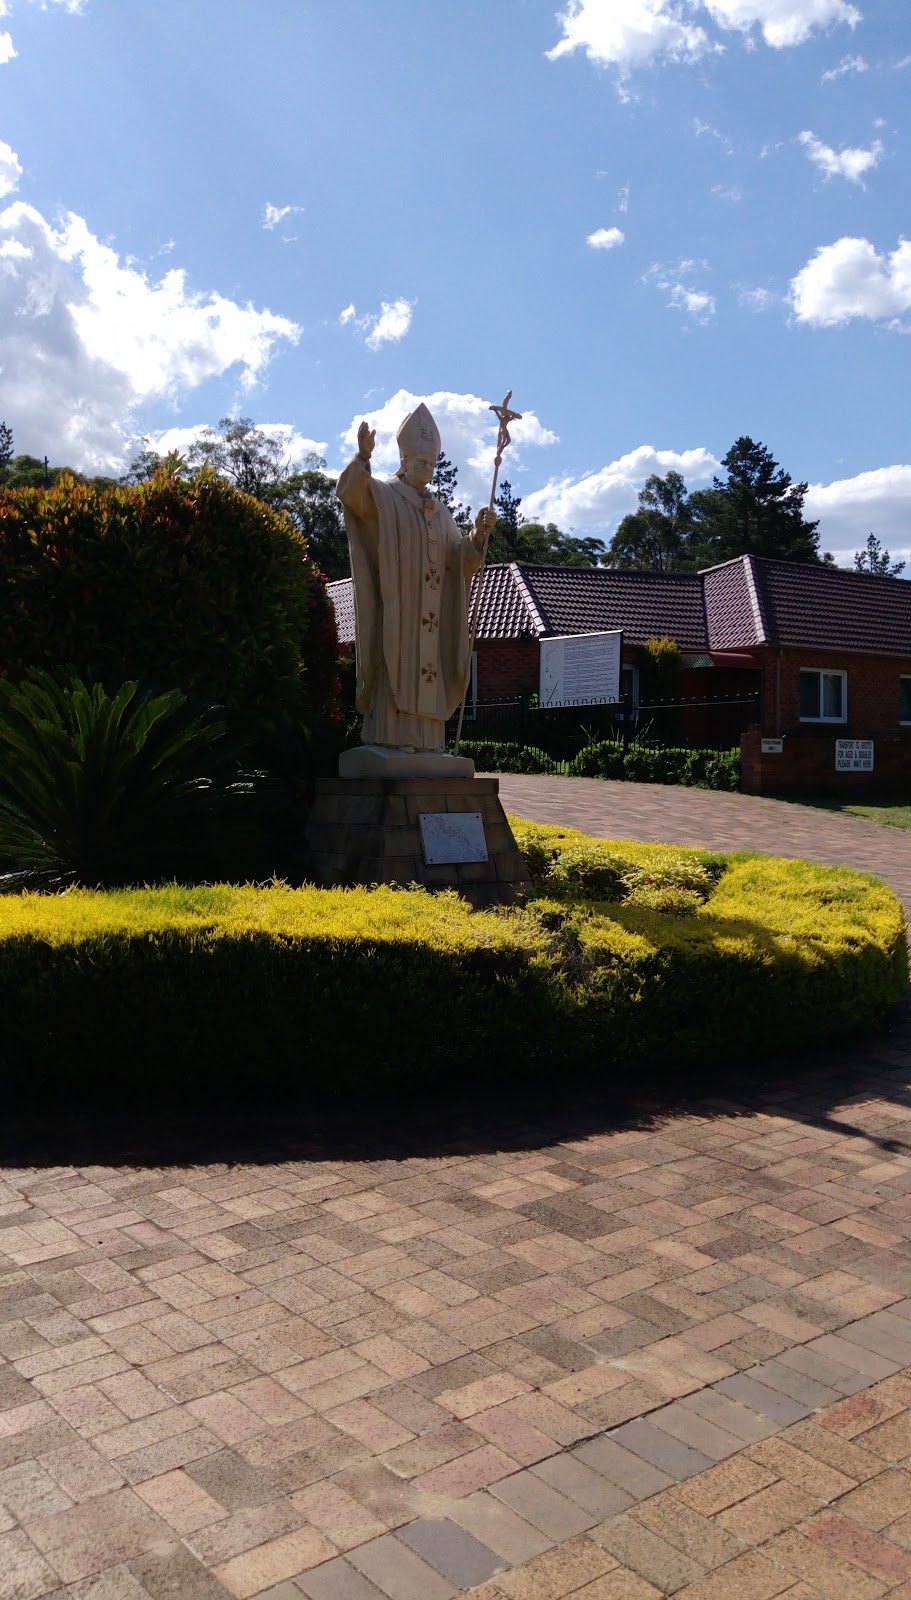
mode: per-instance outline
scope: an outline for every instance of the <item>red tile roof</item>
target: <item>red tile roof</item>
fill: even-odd
[[[627,644],[641,644],[655,635],[674,638],[684,652],[743,651],[767,644],[911,657],[911,583],[861,574],[825,565],[808,565],[744,556],[699,573],[658,573],[555,567],[518,563],[489,566],[484,577],[478,638],[500,640],[623,629]],[[349,643],[354,637],[353,583],[348,579],[327,585],[335,606],[340,640]]]

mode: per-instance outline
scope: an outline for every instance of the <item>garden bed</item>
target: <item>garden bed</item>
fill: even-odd
[[[675,1076],[695,1064],[745,1063],[869,1028],[902,996],[907,982],[906,924],[898,900],[879,880],[852,871],[758,856],[729,856],[675,847],[595,840],[571,830],[513,821],[536,887],[525,906],[477,912],[454,894],[395,888],[324,890],[270,886],[181,887],[0,897],[0,1060],[5,1104],[173,1107],[194,1103],[227,1109],[369,1095],[414,1096],[472,1080],[529,1086],[577,1072],[608,1088],[645,1069]]]

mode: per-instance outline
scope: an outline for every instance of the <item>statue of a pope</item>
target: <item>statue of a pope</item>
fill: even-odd
[[[487,508],[478,513],[472,533],[463,534],[448,509],[428,492],[442,441],[428,408],[423,403],[405,418],[396,434],[402,463],[394,478],[379,482],[370,471],[376,433],[363,421],[358,431],[358,451],[338,479],[337,492],[343,506],[350,548],[356,610],[357,707],[363,714],[362,748],[344,754],[339,768],[342,776],[407,775],[444,775],[455,770],[454,758],[444,755],[444,724],[461,702],[468,674],[468,595],[472,576],[480,566],[486,532],[496,518]]]

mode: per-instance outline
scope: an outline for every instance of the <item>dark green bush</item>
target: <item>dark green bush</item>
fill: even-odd
[[[166,469],[144,484],[99,490],[68,477],[50,489],[0,489],[0,674],[17,683],[31,668],[70,668],[88,683],[114,684],[134,679],[156,692],[179,688],[193,700],[224,707],[231,725],[264,734],[272,729],[305,737],[332,714],[336,691],[337,635],[324,581],[309,557],[306,542],[286,518],[210,473],[186,482]]]
[[[546,774],[556,772],[556,763],[540,749],[515,743],[478,740],[461,740],[459,754],[473,760],[478,771],[524,774]]]
[[[616,741],[608,740],[592,744],[581,750],[569,765],[568,770],[569,775],[610,779],[622,779],[624,775],[624,752],[622,744]]]

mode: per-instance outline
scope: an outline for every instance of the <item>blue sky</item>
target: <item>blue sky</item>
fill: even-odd
[[[824,546],[846,561],[872,529],[897,553],[911,551],[908,378],[911,283],[907,123],[911,75],[911,9],[897,0],[565,0],[229,0],[0,0],[0,414],[13,426],[18,448],[93,470],[116,470],[141,438],[179,444],[228,411],[283,429],[291,455],[316,446],[334,468],[342,464],[361,415],[379,424],[379,463],[394,466],[393,428],[417,397],[428,399],[472,502],[484,497],[493,439],[485,406],[510,388],[524,413],[506,469],[530,514],[607,536],[649,473],[676,467],[696,487],[741,432],[763,440],[796,479],[809,479]]]

